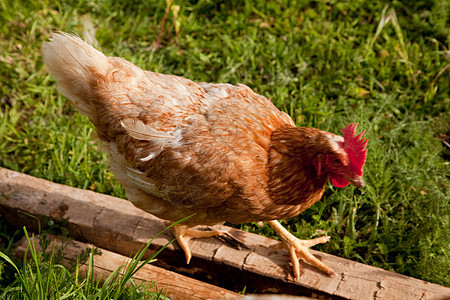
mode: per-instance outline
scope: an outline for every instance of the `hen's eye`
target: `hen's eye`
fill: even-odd
[[[334,162],[339,165],[341,164],[341,161],[340,160],[336,158],[335,160],[334,158]]]

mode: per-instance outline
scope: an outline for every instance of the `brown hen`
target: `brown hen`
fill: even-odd
[[[234,223],[266,221],[273,227],[290,253],[296,279],[300,275],[298,257],[331,275],[333,271],[308,252],[308,247],[328,241],[329,236],[307,241],[297,239],[275,220],[296,216],[321,198],[328,178],[336,187],[343,187],[351,183],[359,187],[364,185],[361,178],[366,155],[366,142],[361,135],[354,136],[356,125],[352,124],[343,129],[343,137],[314,128],[297,127],[288,115],[280,111],[266,98],[255,93],[245,85],[197,83],[179,76],[165,75],[143,70],[122,58],[107,57],[76,36],[57,32],[43,47],[44,62],[58,84],[59,91],[82,113],[89,117],[110,156],[111,169],[125,189],[129,200],[136,206],[160,218],[173,221],[192,215],[187,221],[174,227],[179,243],[186,253],[187,263],[191,256],[188,244],[189,238],[225,234],[220,231],[200,231],[191,228],[197,225],[213,225],[228,221]]]

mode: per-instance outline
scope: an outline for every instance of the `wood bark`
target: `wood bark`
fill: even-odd
[[[173,300],[190,300],[223,299],[238,299],[243,297],[238,294],[216,286],[169,271],[151,264],[147,264],[134,275],[133,279],[137,285],[144,281],[151,284],[150,287],[151,291],[166,296]],[[94,276],[104,282],[110,274],[120,267],[130,262],[130,258],[101,248],[97,248],[102,254],[94,256]],[[75,263],[84,250],[85,253],[94,246],[73,240],[69,241],[62,241],[54,236],[48,236],[52,241],[46,250],[50,252],[54,244],[55,249],[62,249],[63,253],[62,264],[68,267],[71,263]],[[26,251],[29,256],[28,243],[24,237],[17,245],[15,252],[16,258],[23,258]],[[88,269],[88,262],[80,266],[79,272],[82,277],[86,276]],[[34,240],[37,251],[43,251],[39,244],[40,236],[37,235]]]

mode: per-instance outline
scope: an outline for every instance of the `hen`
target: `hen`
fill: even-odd
[[[291,257],[295,279],[300,277],[299,258],[331,275],[333,271],[310,253],[309,247],[326,242],[330,237],[322,237],[311,240],[300,240],[283,228],[277,220],[296,216],[321,198],[328,178],[337,187],[345,187],[350,183],[358,187],[365,186],[362,179],[367,140],[362,138],[363,133],[355,136],[356,123],[342,129],[343,137],[314,128],[297,127],[288,115],[280,111],[266,98],[255,93],[245,85],[197,83],[179,76],[165,75],[143,70],[122,58],[106,56],[75,36],[63,33],[53,33],[50,41],[43,44],[43,57],[48,70],[57,82],[59,91],[82,113],[88,116],[97,129],[98,136],[109,153],[112,171],[126,190],[128,199],[136,206],[160,218],[173,221],[192,215],[186,222],[173,226],[180,245],[185,252],[188,264],[191,256],[187,240],[193,237],[224,235],[222,231],[202,231],[191,228],[197,225],[212,225],[228,222],[237,223],[267,221],[281,238]]]

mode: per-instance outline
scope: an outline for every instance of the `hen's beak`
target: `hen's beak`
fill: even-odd
[[[362,188],[366,185],[365,184],[362,178],[363,177],[357,177],[359,178],[349,179],[349,180],[351,183],[352,184],[358,188]]]

